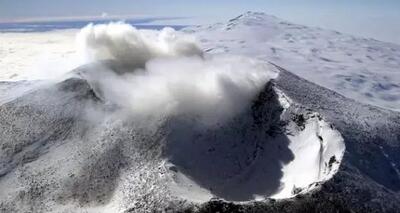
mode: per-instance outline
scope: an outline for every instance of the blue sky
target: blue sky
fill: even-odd
[[[191,17],[187,19],[176,20],[174,24],[202,24],[223,21],[249,10],[254,11],[262,11],[296,23],[332,29],[366,37],[372,37],[381,40],[400,43],[400,0],[240,0],[169,0],[65,0],[0,0],[0,21],[11,21],[23,18],[44,18],[49,19],[56,17],[99,16],[104,13],[110,15],[159,16],[174,16]]]

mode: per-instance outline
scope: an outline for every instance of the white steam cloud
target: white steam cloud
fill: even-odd
[[[173,57],[197,55],[201,56],[202,52],[196,44],[195,39],[182,33],[178,32],[171,28],[165,28],[159,32],[148,30],[139,30],[128,24],[118,22],[116,23],[93,25],[91,24],[82,29],[77,36],[77,40],[79,51],[87,62],[107,59],[111,59],[131,68],[144,67],[145,63],[151,59],[162,57]]]
[[[86,76],[105,100],[112,102],[124,107],[135,116],[165,116],[190,114],[198,117],[202,123],[209,125],[224,121],[244,109],[270,79],[276,77],[277,73],[269,70],[268,65],[245,57],[227,55],[205,56],[197,44],[195,38],[169,28],[158,31],[138,30],[127,24],[121,23],[112,23],[107,25],[90,25],[81,30],[77,37],[80,48],[87,62],[97,62],[107,60],[107,63],[98,63],[92,71],[86,72]],[[124,72],[106,65],[114,63],[123,66]]]

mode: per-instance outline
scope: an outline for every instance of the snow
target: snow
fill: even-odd
[[[107,112],[99,113],[91,107],[94,103],[86,104],[85,98],[78,102],[69,95],[62,95],[62,91],[70,89],[80,95],[88,93],[85,89],[93,89],[91,95],[102,100],[102,104],[116,105],[121,118],[112,118],[110,122],[118,124],[120,119],[126,121],[135,120],[137,126],[127,125],[127,128],[139,131],[144,127],[152,131],[163,130],[161,134],[165,155],[157,160],[170,162],[177,169],[168,169],[174,180],[168,187],[171,191],[171,196],[182,196],[193,202],[205,202],[213,196],[234,201],[248,201],[264,199],[279,191],[281,187],[294,187],[281,181],[283,166],[293,160],[292,151],[288,147],[290,140],[282,133],[275,137],[266,134],[273,125],[278,126],[281,105],[290,108],[290,101],[285,98],[284,94],[276,95],[270,84],[267,90],[263,88],[272,79],[277,77],[278,70],[272,66],[250,58],[228,55],[203,55],[193,40],[171,29],[160,31],[139,31],[126,24],[119,23],[110,25],[88,26],[79,33],[78,40],[83,42],[83,47],[94,53],[90,59],[93,63],[74,70],[72,76],[85,79],[81,91],[78,86],[79,80],[67,79],[60,84],[66,84],[66,89],[49,89],[53,84],[38,88],[30,94],[18,94],[23,97],[29,97],[27,102],[33,101],[34,105],[44,106],[44,114],[38,113],[34,115],[47,122],[45,115],[50,117],[50,122],[66,117],[66,123],[57,120],[56,133],[67,125],[71,125],[78,137],[72,140],[73,146],[68,141],[46,152],[47,136],[35,136],[45,134],[43,126],[37,125],[27,128],[33,133],[15,137],[26,138],[26,141],[12,140],[14,130],[4,126],[8,136],[5,141],[23,146],[23,150],[3,156],[4,167],[0,170],[3,175],[17,176],[14,171],[20,161],[24,160],[26,155],[41,156],[40,160],[33,157],[36,168],[45,170],[59,164],[65,164],[62,170],[55,171],[51,177],[63,180],[66,173],[72,176],[94,166],[100,168],[75,182],[65,181],[60,197],[64,200],[73,200],[79,203],[91,203],[98,199],[109,204],[119,197],[114,197],[112,189],[119,189],[125,185],[131,186],[125,179],[131,179],[140,187],[140,181],[157,181],[153,168],[160,162],[151,163],[151,169],[144,171],[146,167],[142,167],[132,173],[120,174],[116,165],[109,166],[113,162],[120,165],[120,149],[111,146],[114,134],[109,135],[107,122],[102,124],[102,119],[110,118]],[[84,159],[92,157],[86,149],[103,150],[102,159],[104,164],[98,165],[96,156],[88,165],[79,166],[77,153],[81,152]],[[98,178],[106,176],[103,187],[96,189],[89,180]],[[4,103],[19,103],[19,99],[15,99],[5,96]],[[27,129],[25,122],[19,120],[17,125],[22,125],[21,129]],[[60,108],[58,104],[65,105],[66,112],[59,112]],[[44,91],[49,95],[35,95],[36,91]],[[150,183],[150,190],[162,185]],[[85,143],[90,138],[94,144],[89,147]],[[101,143],[97,143],[96,138],[108,138]],[[82,119],[83,124],[68,121]],[[161,40],[166,48],[162,49],[158,45]],[[307,180],[307,184],[311,184],[319,179]],[[88,135],[81,141],[80,134]],[[64,150],[66,154],[60,155],[59,150]],[[123,66],[109,67],[116,63]],[[100,117],[91,120],[92,115]],[[277,99],[286,100],[281,104]],[[78,112],[75,107],[83,107]],[[81,129],[85,129],[85,133],[80,133]],[[150,176],[145,178],[137,174]],[[123,54],[127,51],[134,54]],[[288,197],[297,194],[292,192]],[[15,117],[7,115],[11,120]],[[319,149],[315,152],[319,157]],[[149,143],[147,137],[144,143]],[[33,140],[37,137],[41,140]]]
[[[310,81],[349,97],[361,102],[392,109],[400,110],[400,45],[343,34],[339,32],[293,24],[266,14],[249,12],[229,21],[226,25],[221,23],[209,26],[190,27],[184,30],[197,36],[204,50],[210,53],[230,53],[247,55],[274,63]]]
[[[183,31],[193,33],[201,43],[202,48],[209,53],[223,53],[227,52],[246,55],[276,64],[306,79],[361,102],[396,110],[400,110],[400,73],[398,69],[400,65],[400,45],[343,34],[339,32],[293,24],[266,14],[249,12],[231,20],[227,24],[220,23],[208,26],[190,27]],[[0,80],[22,80],[44,78],[55,78],[82,64],[78,58],[75,46],[75,36],[76,30],[64,30],[38,33],[0,33]]]
[[[254,133],[253,140],[262,148],[256,152],[256,157],[252,163],[248,165],[244,163],[238,167],[235,162],[241,164],[241,158],[250,157],[251,149],[247,151],[238,151],[233,147],[240,146],[239,150],[251,147],[254,142],[247,141],[250,144],[241,145],[236,141],[246,137],[239,133],[227,132],[223,134],[213,130],[211,133],[200,131],[181,129],[177,139],[169,139],[173,141],[183,141],[173,143],[170,152],[171,156],[169,168],[173,167],[172,180],[170,188],[176,196],[195,202],[205,202],[214,196],[230,201],[245,202],[269,198],[282,199],[294,197],[300,193],[306,193],[314,189],[317,183],[327,181],[337,172],[345,150],[344,140],[339,132],[326,122],[315,112],[304,115],[304,126],[300,125],[293,120],[289,121],[285,135],[279,135],[262,139],[264,136]],[[281,119],[295,110],[288,105],[291,101],[281,96],[282,92],[278,92],[279,105],[285,109]],[[281,173],[276,170],[276,164],[281,164]],[[203,136],[208,133],[214,136]],[[243,126],[249,126],[244,122]],[[233,125],[231,129],[237,129]],[[214,147],[211,153],[210,147]],[[279,185],[273,185],[275,181]]]
[[[382,146],[379,146],[380,150],[381,150],[383,155],[390,163],[390,164],[395,172],[396,172],[397,175],[400,179],[400,171],[397,166],[397,164],[392,161],[390,156],[385,152]]]
[[[180,172],[177,171],[175,174],[172,174],[171,179],[174,181],[170,181],[169,186],[169,188],[175,196],[185,199],[192,201],[190,202],[202,203],[206,202],[213,198],[212,192],[209,192],[211,191],[200,186],[194,181]],[[172,169],[170,168],[175,168],[173,164],[169,164],[168,166],[171,171]]]
[[[328,180],[337,172],[344,153],[345,147],[343,139],[341,135],[338,131],[331,128],[329,124],[319,118],[317,114],[312,114],[310,119],[306,121],[305,129],[297,135],[290,134],[289,137],[292,142],[288,145],[294,156],[293,161],[283,167],[284,174],[282,178],[282,183],[285,187],[279,192],[271,197],[276,198],[286,198],[294,196],[293,189],[297,188],[306,189],[303,193],[314,188],[311,187],[315,183],[322,182]],[[329,163],[331,159],[334,155],[335,163]]]
[[[24,34],[10,33],[0,34],[1,41],[8,41],[0,47],[1,79],[17,82],[0,82],[0,127],[2,131],[0,163],[0,207],[6,211],[71,211],[99,212],[164,210],[168,205],[175,205],[172,210],[183,210],[186,204],[201,205],[215,198],[246,205],[256,201],[264,201],[270,198],[283,199],[317,190],[320,185],[327,184],[322,193],[334,195],[320,198],[320,194],[312,194],[314,202],[336,202],[350,197],[353,203],[344,205],[375,205],[360,201],[365,196],[353,196],[361,191],[381,204],[392,203],[387,209],[395,209],[398,200],[399,160],[396,155],[398,148],[399,116],[396,112],[358,103],[295,76],[277,66],[255,66],[257,70],[281,72],[277,79],[261,78],[268,85],[260,92],[260,84],[250,94],[259,93],[256,99],[236,99],[238,89],[219,94],[241,107],[223,122],[219,118],[211,125],[203,125],[195,111],[187,110],[183,113],[166,113],[166,117],[157,117],[153,125],[130,115],[124,104],[101,94],[109,88],[103,87],[101,93],[96,90],[97,84],[111,79],[103,77],[93,81],[90,77],[103,75],[94,65],[80,67],[58,84],[52,81],[45,84],[31,80],[39,78],[54,78],[81,64],[73,47],[74,33],[69,31]],[[392,44],[354,37],[330,31],[291,24],[261,13],[247,13],[224,24],[186,29],[198,37],[205,52],[218,55],[197,57],[195,61],[207,65],[210,59],[221,60],[221,53],[242,54],[281,66],[301,76],[355,99],[385,107],[398,109],[399,47]],[[203,97],[180,85],[176,90],[185,94],[171,102],[201,102]],[[254,66],[239,66],[240,60],[222,60],[218,63],[217,70],[253,70]],[[139,89],[128,82],[125,88],[118,84],[116,92],[127,93]],[[128,75],[120,75],[118,68],[106,70],[123,82]],[[177,70],[183,68],[190,69],[191,60],[177,64]],[[236,86],[243,78],[228,72]],[[243,64],[255,65],[261,61],[244,60]],[[170,66],[157,60],[159,70]],[[165,93],[158,93],[149,98],[162,99]],[[198,104],[183,104],[189,109],[199,107]],[[164,60],[176,63],[175,55]],[[111,47],[119,42],[111,39]],[[107,56],[115,60],[111,50]],[[161,82],[172,77],[166,74]],[[191,82],[185,75],[182,82]],[[158,116],[152,108],[149,114]],[[261,202],[260,206],[274,204]],[[162,103],[157,109],[164,110]],[[172,78],[181,78],[179,73]],[[193,70],[201,73],[205,69]]]
[[[43,79],[56,78],[65,73],[80,65],[76,54],[75,39],[76,30],[65,30],[61,31],[56,31],[36,33],[0,33],[0,81],[4,81],[9,80],[13,81],[22,80]]]

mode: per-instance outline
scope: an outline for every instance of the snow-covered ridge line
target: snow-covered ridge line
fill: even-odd
[[[351,98],[361,102],[395,110],[400,110],[400,73],[398,69],[400,65],[400,45],[396,44],[353,36],[334,31],[294,24],[263,13],[248,12],[227,22],[208,26],[191,27],[183,30],[198,37],[204,50],[210,53],[230,53],[248,55],[263,60],[272,62],[306,79]]]

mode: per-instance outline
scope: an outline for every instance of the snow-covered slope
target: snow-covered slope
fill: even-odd
[[[145,121],[126,116],[123,109],[102,99],[87,80],[79,78],[70,78],[57,84],[41,86],[0,106],[1,151],[0,210],[6,212],[149,212],[157,210],[213,212],[266,211],[291,212],[295,211],[348,210],[359,212],[368,210],[391,211],[398,208],[400,184],[398,151],[399,147],[400,114],[361,104],[304,80],[284,70],[280,70],[279,77],[268,84],[246,110],[228,121],[213,127],[199,125],[196,116],[184,115],[162,118],[151,126]],[[97,71],[85,65],[79,72]],[[275,201],[269,197],[286,199]],[[248,201],[233,203],[229,201]]]
[[[287,26],[276,19],[259,13],[248,13],[231,21],[227,30],[225,25],[218,25],[195,33],[209,38],[202,43],[216,49],[203,53],[189,36],[170,30],[142,32],[123,24],[88,26],[80,35],[89,57],[94,62],[73,70],[60,81],[30,81],[0,82],[0,212],[347,212],[396,212],[400,207],[400,113],[361,103],[299,77],[277,63],[286,61],[282,58],[266,65],[271,56],[261,56],[261,62],[245,57],[214,54],[222,47],[212,47],[211,43],[225,32],[227,40],[219,43],[231,45],[222,50],[258,57],[263,45],[271,45],[265,38],[266,33],[279,44],[279,30],[267,31],[272,27]],[[306,72],[294,55],[288,55],[294,72]],[[240,48],[236,45],[244,42],[234,40],[239,37],[253,38],[252,48]]]
[[[294,24],[263,13],[248,12],[233,19],[226,23],[221,23],[209,26],[202,26],[187,28],[186,32],[194,33],[200,41],[204,50],[210,53],[228,53],[243,54],[272,62],[306,79],[333,90],[348,97],[362,102],[396,110],[400,110],[400,45],[382,42],[372,39],[360,38],[338,32]]]
[[[74,43],[75,39],[76,30],[64,30],[59,31],[28,33],[0,33],[0,81],[6,81],[27,80],[59,77],[61,75],[69,71],[79,65],[79,61],[77,61],[75,47]],[[54,67],[62,67],[62,69],[54,69]]]
[[[84,79],[70,78],[58,84],[41,86],[0,106],[0,128],[2,133],[0,166],[1,210],[23,212],[28,211],[41,212],[66,210],[104,212],[135,209],[139,212],[167,206],[169,202],[176,203],[185,201],[192,205],[207,203],[212,197],[231,201],[264,201],[270,197],[279,198],[289,198],[316,188],[319,183],[329,180],[338,170],[345,148],[342,136],[317,113],[311,111],[299,113],[289,98],[275,88],[272,83],[268,83],[263,91],[250,103],[243,103],[246,110],[227,121],[211,126],[203,125],[198,116],[189,114],[161,117],[151,125],[145,120],[138,120],[123,113],[124,109],[98,96],[99,90],[92,90],[94,85]],[[97,72],[96,66],[86,66],[77,70],[81,76],[89,76],[88,72]],[[19,85],[25,87],[24,82]]]
[[[300,199],[299,203],[310,203],[317,206],[321,202],[328,200],[336,207],[346,207],[340,211],[351,210],[357,212],[373,211],[382,212],[396,212],[399,204],[400,196],[400,159],[398,154],[400,150],[400,113],[363,104],[345,97],[337,93],[309,82],[281,68],[280,75],[276,82],[277,87],[295,102],[307,108],[313,109],[322,115],[326,120],[334,125],[344,138],[346,150],[339,170],[332,179],[322,185],[321,191],[304,199]],[[319,211],[329,211],[324,208]]]
[[[195,127],[190,119],[179,120],[178,124],[172,122],[173,130],[168,139],[167,154],[171,165],[174,169],[172,190],[185,199],[197,202],[205,202],[214,197],[230,201],[245,201],[264,200],[268,198],[289,198],[301,193],[305,193],[315,188],[316,184],[330,179],[338,170],[345,148],[342,137],[339,132],[326,123],[321,116],[311,111],[304,114],[299,114],[289,105],[283,106],[283,102],[288,103],[287,97],[279,95],[279,92],[275,92],[272,84],[268,84],[251,106],[251,111],[240,115],[227,124],[214,128],[199,129]]]

